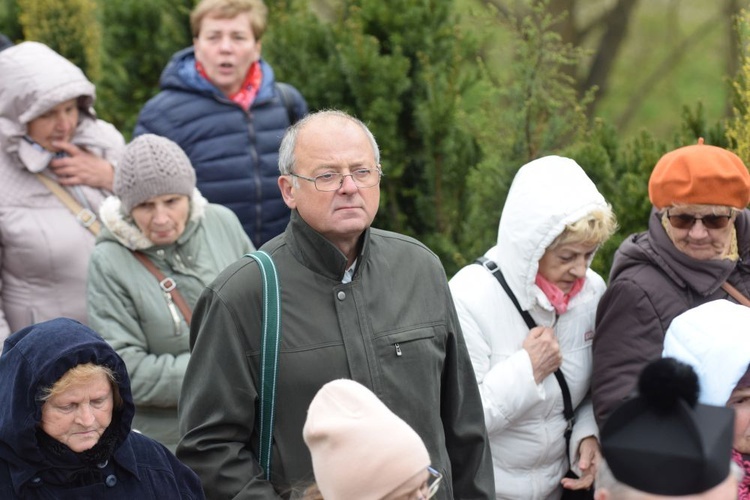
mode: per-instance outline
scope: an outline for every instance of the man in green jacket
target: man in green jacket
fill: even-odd
[[[279,272],[281,331],[269,480],[259,462],[259,428],[256,414],[261,406],[260,359],[263,337],[262,276],[256,261],[246,257],[227,268],[202,294],[195,309],[191,329],[192,352],[182,390],[179,409],[181,439],[176,455],[200,475],[208,498],[286,498],[296,489],[314,481],[310,455],[301,436],[308,406],[319,388],[331,380],[348,377],[368,387],[394,412],[418,432],[429,451],[432,465],[445,477],[436,498],[485,499],[494,496],[493,474],[480,397],[443,268],[437,256],[413,238],[370,227],[379,206],[381,168],[376,140],[362,122],[340,111],[323,111],[304,118],[288,130],[281,144],[279,187],[292,215],[286,231],[262,247],[273,259]]]

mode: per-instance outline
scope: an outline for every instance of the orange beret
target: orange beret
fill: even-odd
[[[654,206],[661,209],[677,204],[723,205],[743,210],[750,202],[750,175],[747,168],[739,157],[726,149],[704,144],[701,137],[698,144],[679,148],[664,155],[656,164],[649,180],[649,198]]]

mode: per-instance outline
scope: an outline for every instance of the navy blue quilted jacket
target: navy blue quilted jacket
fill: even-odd
[[[93,330],[72,319],[59,318],[24,328],[10,336],[5,342],[0,362],[0,479],[0,499],[94,499],[105,498],[109,500],[176,499],[203,499],[204,495],[197,475],[173,456],[162,444],[131,430],[134,408],[128,375],[124,362],[109,345]],[[96,463],[62,445],[55,447],[45,445],[39,430],[43,403],[38,400],[41,390],[51,386],[72,367],[86,362],[109,367],[115,374],[123,406],[114,410],[112,422],[102,437],[110,436],[114,446],[107,458],[97,458]]]
[[[290,118],[295,120],[307,114],[307,104],[296,89],[290,87],[289,110],[285,105],[276,85],[273,70],[264,60],[260,61],[263,77],[261,86],[248,112],[230,100],[217,88],[196,71],[193,47],[189,47],[175,54],[161,75],[160,85],[162,90],[145,104],[140,113],[133,137],[146,133],[152,133],[167,137],[181,146],[189,157],[197,173],[197,187],[210,202],[226,206],[235,212],[254,245],[258,247],[284,230],[289,219],[289,210],[284,203],[277,184],[278,172],[278,150],[284,131],[290,124]]]

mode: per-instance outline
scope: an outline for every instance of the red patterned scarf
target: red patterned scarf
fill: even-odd
[[[247,112],[255,98],[262,81],[262,71],[259,61],[255,61],[250,67],[240,88],[237,92],[232,95],[228,96],[232,101],[240,105]],[[196,60],[196,68],[200,75],[211,81],[206,73],[202,64]]]

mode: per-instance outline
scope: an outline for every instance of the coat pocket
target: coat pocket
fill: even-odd
[[[409,356],[422,350],[424,346],[428,342],[420,343],[422,341],[427,341],[435,339],[436,333],[434,327],[423,327],[415,329],[400,332],[387,335],[385,337],[387,344],[392,347],[393,354],[397,357],[403,357],[405,351]]]

